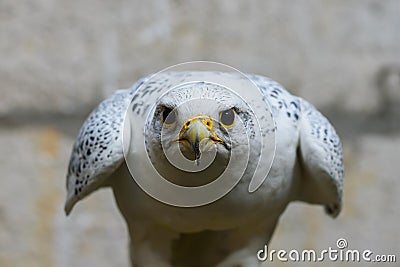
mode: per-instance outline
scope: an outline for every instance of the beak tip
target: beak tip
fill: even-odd
[[[208,140],[215,144],[223,143],[223,140],[216,135],[212,129],[208,128],[205,124],[201,119],[202,118],[196,118],[189,120],[192,123],[181,129],[181,131],[179,135],[178,142],[182,142],[186,149],[191,151],[194,155],[194,159],[197,165],[198,165],[202,153],[201,148],[206,149],[210,146],[203,144],[202,146],[202,141]]]

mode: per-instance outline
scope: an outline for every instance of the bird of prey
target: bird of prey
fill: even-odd
[[[65,210],[68,215],[78,201],[101,187],[111,187],[118,207],[127,223],[130,237],[130,254],[132,266],[142,267],[201,266],[236,267],[253,267],[262,265],[255,255],[270,240],[279,217],[291,200],[323,205],[330,216],[337,217],[342,207],[343,168],[341,143],[334,129],[327,119],[310,104],[302,98],[292,95],[276,82],[261,75],[203,71],[171,71],[143,78],[127,90],[119,90],[99,104],[84,122],[73,147],[67,174],[67,196]],[[227,191],[216,198],[211,194],[227,184],[215,182],[229,167],[230,171],[225,178],[234,185],[223,189]],[[172,193],[162,184],[175,184],[184,189],[181,193]],[[265,179],[252,181],[259,168]],[[209,193],[212,200],[203,202],[198,198]],[[163,183],[154,179],[154,172],[163,177]],[[182,166],[192,166],[194,170],[186,170]],[[189,188],[203,190],[202,195]]]

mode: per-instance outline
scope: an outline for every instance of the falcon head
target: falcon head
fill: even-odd
[[[173,172],[175,174],[181,163],[187,161],[187,166],[194,167],[188,172],[193,172],[215,165],[214,172],[218,173],[223,170],[229,160],[232,149],[249,145],[248,134],[253,131],[252,113],[246,102],[235,93],[227,88],[216,84],[203,82],[196,82],[175,87],[159,97],[154,109],[149,115],[146,136],[146,144],[150,158],[155,166],[163,165],[162,170],[166,169],[165,165],[174,165]],[[215,171],[217,167],[221,171]]]

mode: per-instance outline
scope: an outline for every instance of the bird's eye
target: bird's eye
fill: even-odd
[[[220,121],[222,125],[226,128],[231,128],[233,125],[235,121],[235,112],[233,108],[225,110],[221,112],[220,113]]]
[[[163,124],[167,125],[171,125],[175,123],[176,121],[176,114],[175,110],[164,106],[162,108],[162,112],[161,117]]]

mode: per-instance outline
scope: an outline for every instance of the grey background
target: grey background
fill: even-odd
[[[138,78],[173,64],[193,60],[210,60],[225,63],[244,71],[266,75],[283,84],[288,90],[309,100],[327,115],[343,140],[346,170],[344,209],[338,219],[332,220],[324,214],[321,207],[295,203],[284,213],[271,244],[271,249],[314,249],[318,251],[335,246],[337,238],[346,238],[350,249],[370,249],[377,254],[400,254],[399,208],[400,180],[398,173],[400,145],[400,1],[395,0],[261,1],[97,1],[93,0],[73,1],[22,1],[0,0],[0,171],[0,266],[128,266],[127,235],[124,221],[117,210],[110,190],[100,190],[79,204],[69,218],[65,217],[62,207],[65,197],[65,175],[72,144],[81,124],[92,108],[115,89],[128,87]],[[327,266],[341,266],[346,264],[327,262]],[[376,263],[370,266],[396,266]],[[275,262],[274,266],[287,265]]]

